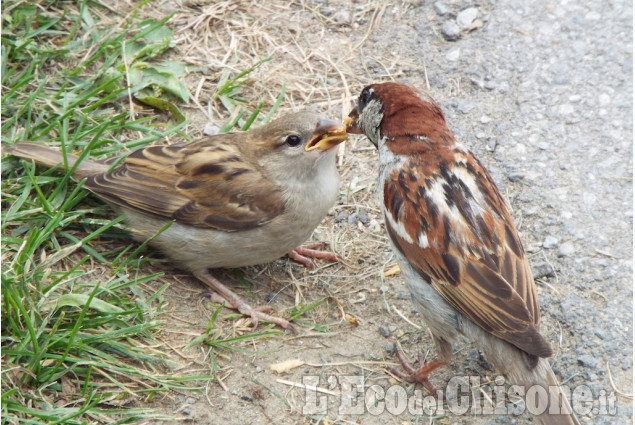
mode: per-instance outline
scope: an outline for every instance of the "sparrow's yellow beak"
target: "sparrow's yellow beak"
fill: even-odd
[[[307,151],[311,151],[317,149],[322,151],[326,151],[336,146],[347,139],[346,124],[341,123],[330,119],[319,119],[316,128],[310,141],[306,144],[305,149]]]
[[[348,116],[344,118],[344,123],[346,127],[347,134],[362,134],[362,130],[359,128],[358,124],[359,112],[357,106],[351,110]]]

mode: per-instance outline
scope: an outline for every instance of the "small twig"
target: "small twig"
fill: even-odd
[[[276,382],[280,383],[294,387],[301,388],[306,390],[310,390],[331,395],[338,396],[340,392],[334,392],[327,389],[315,386],[298,383],[278,378]]]
[[[610,258],[616,259],[620,259],[621,258],[615,255],[602,250],[596,249],[594,251],[599,254],[606,256]]]
[[[288,406],[286,407],[291,407],[290,403],[276,391],[263,383],[259,381],[256,378],[252,378],[252,381],[260,385],[271,393],[278,398]],[[276,381],[280,382],[280,378]]]
[[[401,318],[414,327],[419,330],[423,328],[422,327],[416,324],[411,321],[402,313],[393,305],[392,304],[392,308]]]
[[[353,47],[352,51],[357,51],[362,44],[367,40],[371,33],[374,25],[375,23],[380,10],[382,10],[382,14],[383,14],[383,10],[387,7],[386,3],[383,7],[376,7],[372,16],[366,33],[360,42],[359,42]]]
[[[372,365],[382,366],[391,365],[397,365],[399,364],[394,362],[380,361],[373,361],[369,360],[367,361],[351,361],[345,362],[323,363],[304,363],[303,367],[304,366],[308,366],[312,367],[323,368],[326,366],[341,366]]]
[[[607,361],[606,366],[607,364],[607,368],[609,380],[614,391],[618,394],[624,397],[633,399],[633,394],[624,393],[617,388],[613,380],[609,362]]]

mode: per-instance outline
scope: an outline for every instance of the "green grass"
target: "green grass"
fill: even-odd
[[[171,374],[165,354],[154,348],[156,334],[162,325],[161,316],[167,284],[154,291],[144,290],[144,283],[158,279],[160,274],[144,274],[141,267],[151,256],[138,257],[144,245],[130,244],[120,218],[114,218],[112,211],[70,179],[71,171],[36,168],[32,163],[11,158],[2,158],[2,267],[1,272],[2,424],[57,424],[126,423],[154,418],[170,420],[145,407],[157,392],[195,389],[212,376]],[[62,2],[8,1],[3,2],[2,29],[2,144],[7,145],[26,140],[39,141],[86,158],[106,158],[161,139],[181,137],[185,117],[178,106],[188,101],[190,94],[182,81],[189,70],[182,62],[165,59],[174,33],[165,19],[141,19],[139,10],[147,1],[127,13],[112,10],[97,1]],[[222,129],[249,128],[263,108],[261,103],[252,111],[242,105],[241,89],[253,67],[233,76],[226,72],[218,83],[216,99],[225,109],[229,119]],[[243,339],[269,336],[279,331],[263,329],[238,339],[223,339],[212,329],[219,310],[213,314],[207,332],[192,343],[205,343],[213,350],[229,350]],[[147,105],[142,112],[130,113],[133,102]],[[266,122],[282,100],[282,92],[277,103],[259,122]],[[102,264],[96,270],[88,264]]]

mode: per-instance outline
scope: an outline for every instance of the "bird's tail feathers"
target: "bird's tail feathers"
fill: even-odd
[[[541,359],[540,362],[545,362],[547,371],[546,376],[549,398],[549,408],[539,416],[543,425],[580,425],[580,421],[576,416],[569,401],[571,398],[572,391],[565,391],[566,388],[561,386],[553,371],[549,365],[546,359]]]
[[[38,163],[51,167],[63,164],[64,158],[61,152],[40,143],[30,142],[21,142],[13,145],[5,149],[5,153],[29,160],[33,160]],[[78,163],[72,175],[74,179],[80,180],[85,177],[103,172],[107,170],[107,165],[101,163],[90,161],[85,159]],[[70,154],[65,154],[69,169],[73,167],[79,159],[76,155]]]

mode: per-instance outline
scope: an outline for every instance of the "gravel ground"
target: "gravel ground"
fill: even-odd
[[[633,157],[632,2],[560,1],[410,1],[376,4],[372,31],[367,34],[371,13],[356,13],[369,5],[332,0],[313,0],[298,5],[274,2],[275,20],[261,19],[264,31],[283,31],[299,22],[312,30],[303,35],[318,50],[345,55],[343,47],[360,45],[344,63],[351,69],[349,85],[354,97],[370,81],[400,80],[429,90],[445,111],[447,121],[457,138],[472,149],[486,165],[513,208],[513,215],[537,276],[543,321],[542,330],[560,351],[554,356],[553,370],[571,386],[586,385],[596,398],[615,395],[615,415],[581,415],[584,423],[607,424],[632,424],[633,345],[632,340],[632,252],[633,231],[632,163]],[[347,230],[357,238],[347,245],[347,259],[362,266],[366,274],[354,283],[356,301],[339,294],[344,301],[328,313],[335,317],[344,309],[360,319],[356,326],[331,325],[332,333],[258,342],[259,350],[278,349],[276,354],[256,356],[233,354],[227,362],[227,392],[210,383],[206,400],[196,397],[188,400],[188,421],[202,423],[318,423],[322,417],[299,412],[305,393],[294,393],[268,372],[268,364],[297,356],[323,364],[296,369],[283,377],[296,383],[309,373],[363,374],[368,382],[393,383],[382,367],[362,366],[355,370],[337,361],[357,359],[395,361],[389,350],[401,328],[408,325],[398,316],[386,314],[383,305],[390,302],[416,322],[416,317],[400,277],[387,278],[385,286],[374,273],[390,258],[375,193],[370,193],[353,213],[342,198],[316,236],[317,241]],[[472,417],[445,415],[435,419],[405,414],[397,416],[365,414],[336,416],[345,423],[535,424],[529,416]],[[343,188],[367,185],[376,178],[376,154],[361,140],[346,154],[359,163],[343,172]],[[477,350],[460,350],[452,364],[432,378],[437,385],[457,373],[475,371],[482,376],[491,374]],[[327,274],[298,278],[317,285],[306,286],[307,297],[335,296],[343,285],[327,270]],[[401,341],[411,359],[417,350],[433,348],[424,332]],[[193,310],[188,318],[193,333],[205,328],[208,317]],[[354,256],[371,239],[379,248]],[[272,276],[284,276],[283,262],[274,263]],[[285,291],[279,291],[282,304],[291,299]],[[182,310],[191,309],[186,299]],[[384,296],[378,289],[389,288]]]
[[[426,65],[431,94],[440,101],[452,131],[481,157],[514,207],[514,215],[528,250],[536,253],[531,260],[537,276],[558,276],[539,292],[543,314],[560,322],[568,350],[559,356],[554,368],[564,376],[575,376],[574,382],[587,384],[595,394],[614,392],[609,377],[609,368],[617,389],[632,395],[632,230],[633,204],[632,191],[633,125],[632,92],[632,3],[623,1],[595,2],[454,2],[416,3],[401,22],[382,21],[388,36],[376,35],[369,40],[374,49],[386,49],[416,65]],[[632,424],[632,399],[618,397],[618,414],[614,417],[596,417],[594,424]],[[421,73],[407,71],[403,80],[421,86]],[[455,90],[457,96],[448,98],[448,89]]]

